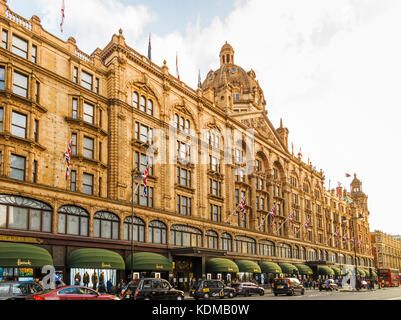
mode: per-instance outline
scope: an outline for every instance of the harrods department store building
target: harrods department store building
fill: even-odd
[[[78,49],[75,39],[71,37],[65,42],[43,29],[37,15],[28,20],[10,11],[4,0],[0,0],[0,31],[2,36],[0,59],[0,242],[29,243],[48,251],[57,269],[69,274],[69,257],[75,250],[93,248],[108,250],[118,254],[126,261],[131,251],[131,227],[134,226],[134,252],[152,252],[167,258],[173,265],[164,276],[179,279],[183,285],[191,276],[200,277],[208,273],[207,261],[213,258],[224,258],[235,262],[246,260],[259,264],[263,262],[339,266],[356,264],[368,269],[374,267],[370,244],[367,197],[362,191],[362,184],[355,174],[350,190],[325,190],[323,171],[319,172],[289,151],[288,140],[289,130],[281,125],[276,129],[267,116],[265,97],[253,70],[247,72],[236,64],[233,48],[227,43],[220,49],[220,69],[208,73],[203,83],[195,90],[171,75],[165,62],[160,67],[127,45],[122,30],[113,36],[107,46],[88,55]],[[134,219],[131,218],[131,174],[143,172],[148,162],[150,166],[147,194],[143,195],[143,183],[134,196]],[[69,179],[65,180],[66,164],[60,169],[69,140],[73,140]],[[156,130],[164,132],[166,139],[160,139],[153,158],[146,155],[149,146],[157,140]],[[245,214],[233,213],[244,195],[246,200]],[[205,146],[206,155],[190,143],[194,136]],[[247,129],[254,129],[254,145],[247,145]],[[156,157],[164,154],[175,162],[158,163]],[[363,243],[354,249],[349,239],[353,236]],[[232,145],[229,164],[225,161],[227,145]],[[211,161],[201,164],[193,159],[202,155]],[[249,158],[254,168],[251,172],[244,168]],[[269,213],[274,205],[277,211],[274,221]],[[293,225],[286,218],[295,211]],[[308,218],[310,223],[308,230],[303,226]],[[339,235],[337,242],[333,235],[338,229]],[[126,276],[122,269],[117,275]]]

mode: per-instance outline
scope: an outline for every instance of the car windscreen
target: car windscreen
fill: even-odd
[[[287,283],[287,279],[275,279],[274,282],[275,285],[286,285]]]
[[[236,288],[242,286],[242,284],[240,283],[234,283],[230,285],[234,288]]]

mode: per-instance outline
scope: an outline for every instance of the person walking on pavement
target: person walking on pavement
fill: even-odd
[[[84,277],[83,275],[83,280],[84,286],[88,287],[90,280],[90,278],[88,272],[85,272]]]
[[[74,285],[80,285],[81,280],[81,276],[79,271],[78,271],[74,278]]]
[[[93,289],[96,290],[98,281],[98,276],[95,270],[94,273],[93,273],[91,278],[93,286]]]
[[[112,280],[108,279],[106,284],[107,288],[107,293],[111,294],[113,286],[111,281]]]

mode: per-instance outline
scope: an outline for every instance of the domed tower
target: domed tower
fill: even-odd
[[[207,75],[205,80],[202,85],[204,92],[212,88],[214,95],[214,101],[216,106],[228,112],[244,112],[264,110],[266,104],[263,92],[256,78],[255,72],[251,69],[248,73],[242,68],[235,64],[234,49],[227,41],[222,47],[219,54],[220,62],[220,67],[217,71],[210,70]]]
[[[363,192],[362,191],[362,183],[357,177],[355,172],[354,177],[354,178],[350,185],[351,187],[351,196],[357,203],[362,209],[367,210],[367,195]]]

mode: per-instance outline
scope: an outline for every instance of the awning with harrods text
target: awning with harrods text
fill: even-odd
[[[42,267],[46,265],[53,265],[53,261],[51,256],[49,252],[45,249],[34,245],[28,244],[15,243],[7,242],[0,242],[0,266],[5,267],[22,267],[27,268]]]
[[[287,274],[291,275],[294,274],[298,274],[299,272],[297,268],[293,264],[289,263],[279,263],[280,268],[281,266],[282,272],[283,274]]]
[[[262,272],[265,273],[278,274],[282,273],[282,271],[279,265],[273,262],[268,262],[264,261],[260,263],[260,267]]]
[[[206,272],[216,272],[221,273],[219,272],[234,273],[238,273],[239,269],[236,263],[235,263],[231,260],[223,258],[211,258],[206,261]]]
[[[160,272],[169,271],[173,270],[172,262],[170,262],[168,258],[160,254],[149,252],[138,252],[128,256],[125,261],[126,263],[126,269],[129,270],[131,269],[131,261],[132,261],[131,257],[133,257],[133,270],[138,271],[162,271]]]
[[[300,275],[313,275],[313,271],[309,266],[302,264],[295,264],[295,266],[296,266],[298,270]]]
[[[333,276],[335,273],[332,268],[331,268],[327,266],[318,266],[318,274],[321,275]]]
[[[261,269],[259,265],[256,262],[248,260],[240,260],[236,261],[236,263],[238,265],[239,271],[239,272],[254,273],[261,273]]]
[[[123,259],[118,253],[108,250],[104,249],[92,248],[86,248],[84,249],[78,249],[71,252],[67,260],[67,266],[70,268],[80,268],[103,269],[110,269],[125,270],[125,264]]]
[[[341,276],[341,270],[337,267],[331,266],[333,267],[330,267],[334,272],[336,276]]]

